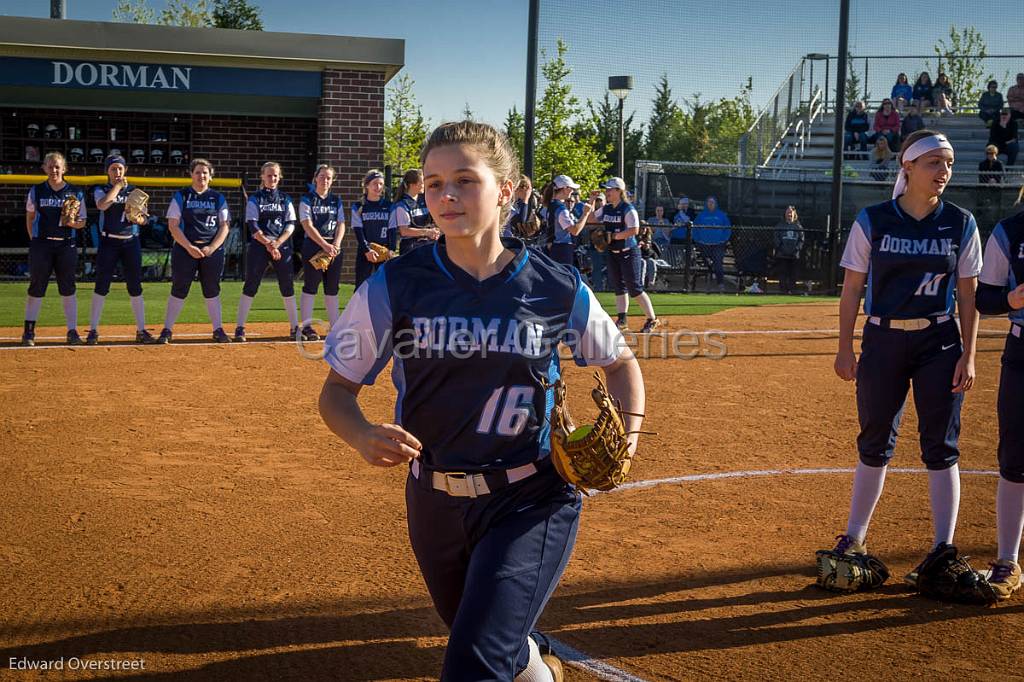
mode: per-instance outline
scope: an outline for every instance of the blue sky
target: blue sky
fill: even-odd
[[[665,71],[677,98],[700,92],[704,99],[734,95],[748,75],[753,77],[755,105],[763,104],[802,55],[812,52],[836,53],[838,1],[744,0],[714,4],[692,0],[542,0],[541,46],[551,49],[558,35],[570,44],[569,59],[576,69],[571,79],[581,99],[601,98],[609,75],[634,75],[637,90],[626,101],[626,111],[638,110],[638,119],[645,119],[656,79]],[[406,70],[416,80],[416,97],[433,123],[460,116],[466,102],[480,119],[500,124],[510,106],[524,107],[527,7],[526,0],[393,0],[379,4],[346,0],[305,0],[301,3],[255,0],[262,9],[267,30],[403,38],[406,42]],[[990,54],[1024,53],[1019,32],[1021,17],[1019,1],[1000,0],[972,3],[950,0],[852,0],[851,50],[860,55],[928,55],[937,38],[947,35],[950,23],[976,26],[986,38]],[[915,71],[925,67],[922,59],[871,62],[871,95],[886,94],[897,71]],[[69,19],[109,20],[116,0],[67,0]],[[0,15],[49,16],[49,0],[0,0]],[[1024,59],[991,62],[991,70],[997,78],[1024,70]],[[151,7],[162,8],[164,0],[150,0]]]

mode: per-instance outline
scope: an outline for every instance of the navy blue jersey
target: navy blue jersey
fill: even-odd
[[[549,223],[549,233],[553,235],[553,243],[560,244],[570,244],[574,243],[573,236],[568,230],[570,227],[574,226],[575,222],[572,217],[564,202],[556,199],[550,202],[547,219]]]
[[[351,211],[351,225],[356,234],[357,238],[360,242],[371,242],[389,246],[392,245],[389,225],[390,215],[390,203],[383,197],[376,201],[370,201],[364,197],[364,199],[353,204]]]
[[[425,193],[421,192],[417,198],[417,206],[419,210],[419,220],[423,223],[416,226],[420,227],[425,227],[433,223],[433,220],[425,201]]]
[[[934,212],[919,221],[904,213],[894,199],[862,210],[855,221],[840,264],[845,268],[868,274],[864,310],[867,315],[897,319],[906,319],[952,315],[953,299],[957,279],[977,276],[981,269],[981,245],[976,223],[971,213],[949,202],[941,202]]]
[[[406,194],[391,205],[389,220],[389,227],[396,229],[402,227],[410,227],[423,228],[428,226],[432,220],[424,204],[420,205],[423,195],[419,195],[421,200],[413,199],[410,195]]]
[[[979,278],[982,283],[1000,287],[1008,287],[1012,290],[1024,282],[1024,211],[1006,219],[997,224],[986,244],[984,255],[984,264]],[[1008,319],[1024,327],[1024,309],[1010,311]]]
[[[322,198],[314,190],[303,195],[300,201],[299,214],[300,220],[309,220],[324,240],[333,240],[339,223],[344,223],[344,209],[341,197],[331,193]]]
[[[174,194],[167,212],[167,219],[176,218],[180,220],[179,227],[188,241],[199,244],[211,243],[219,231],[220,223],[231,221],[225,197],[215,190],[209,189],[201,193],[190,187],[179,191]]]
[[[63,204],[68,196],[74,196],[78,198],[80,205],[78,220],[82,220],[86,217],[85,199],[83,191],[68,182],[59,190],[53,190],[47,180],[29,189],[26,204],[26,211],[35,213],[31,229],[32,237],[55,239],[59,238],[74,239],[74,229],[60,225],[60,220]]]
[[[502,240],[516,255],[500,273],[480,282],[449,261],[443,240],[385,263],[354,295],[326,341],[326,360],[337,373],[354,383],[371,384],[392,358],[392,378],[398,393],[394,419],[423,443],[422,458],[425,465],[453,471],[479,471],[491,468],[509,469],[542,458],[550,452],[549,414],[554,394],[545,386],[560,376],[557,343],[564,340],[580,365],[606,366],[618,359],[623,338],[575,269],[560,265],[514,238]]]
[[[295,210],[290,197],[279,189],[272,189],[262,188],[248,197],[245,219],[252,235],[258,230],[271,239],[278,239],[291,225],[293,229],[296,218]]]
[[[120,236],[135,235],[139,234],[139,226],[127,220],[124,214],[124,207],[128,194],[136,187],[131,185],[125,185],[119,192],[113,202],[107,209],[99,211],[99,229],[101,233]],[[93,191],[94,201],[98,207],[99,203],[110,191],[113,186],[112,182],[101,186],[95,187]]]
[[[610,233],[614,233],[639,227],[639,215],[635,208],[628,202],[620,201],[616,207],[606,204],[595,212],[595,217],[603,223],[606,231]],[[639,246],[635,235],[623,240],[611,241],[609,249],[615,251],[633,248]]]

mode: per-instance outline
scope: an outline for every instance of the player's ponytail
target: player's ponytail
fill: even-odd
[[[554,198],[555,187],[553,182],[547,182],[542,189],[542,198],[544,206],[549,206]]]
[[[408,189],[411,185],[423,183],[423,175],[421,169],[412,169],[405,172],[399,185],[395,196],[399,201],[408,193]]]

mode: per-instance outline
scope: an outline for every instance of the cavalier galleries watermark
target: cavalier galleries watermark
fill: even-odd
[[[409,326],[396,330],[389,327],[333,330],[324,345],[306,340],[299,333],[295,339],[300,355],[308,359],[321,360],[330,352],[335,360],[350,361],[371,358],[384,361],[392,357],[398,360],[468,359],[516,353],[530,360],[544,359],[557,351],[561,360],[615,356],[628,347],[640,359],[685,359],[704,358],[718,360],[727,356],[726,332],[717,330],[668,330],[643,333],[620,331],[612,327],[599,325],[592,329],[566,328],[555,334],[540,320],[513,320],[448,317],[413,318]],[[303,326],[325,327],[323,320],[304,321]]]
[[[144,659],[83,658],[77,657],[62,657],[55,659],[30,659],[26,657],[10,657],[8,661],[8,669],[19,671],[91,671],[96,672],[119,671],[138,671],[147,670]]]

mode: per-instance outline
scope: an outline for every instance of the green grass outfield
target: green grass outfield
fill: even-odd
[[[687,294],[653,293],[651,297],[658,315],[704,315],[736,307],[831,301],[836,302],[836,298],[773,295]],[[252,322],[284,322],[286,318],[275,280],[269,278],[263,281],[248,318]],[[0,326],[19,327],[23,324],[27,282],[0,283]],[[134,319],[130,309],[128,296],[123,283],[114,283],[104,307],[101,324],[134,324]],[[161,326],[170,282],[144,283],[147,325],[152,328]],[[39,326],[64,326],[64,321],[60,298],[55,283],[51,281],[39,319]],[[208,319],[199,284],[194,283],[178,322],[187,323],[207,323]],[[224,281],[221,291],[225,328],[233,328],[237,303],[242,287],[241,281]],[[92,283],[80,283],[77,290],[80,328],[87,327],[93,288]],[[611,314],[615,312],[614,294],[599,292],[598,297],[603,307]],[[314,317],[326,319],[322,293],[317,296]],[[340,303],[345,304],[354,290],[351,285],[341,284]],[[639,316],[643,313],[638,306],[630,304],[630,316]],[[297,299],[301,292],[301,283],[297,281],[295,289]]]

